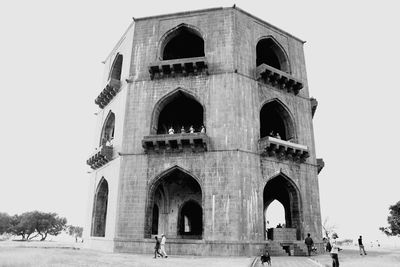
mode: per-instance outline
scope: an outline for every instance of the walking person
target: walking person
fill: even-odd
[[[310,238],[310,233],[308,233],[306,239],[305,238],[305,243],[307,246],[308,256],[311,256],[312,246],[313,248],[314,243],[311,237]]]
[[[160,242],[157,236],[155,236],[156,244],[154,250],[155,248],[154,254],[154,258],[158,258],[156,257],[159,256],[163,257],[163,256],[160,252]]]
[[[331,252],[332,263],[332,267],[339,267],[339,262],[338,253],[341,249],[342,250],[338,245],[336,240],[338,237],[339,236],[335,233],[333,233],[332,236],[332,248],[330,254]]]
[[[368,255],[367,254],[364,247],[362,240],[362,236],[359,236],[358,242],[360,254],[361,256],[363,251],[364,255]]]
[[[168,258],[168,256],[165,250],[166,237],[163,233],[162,235],[161,242],[161,246],[160,251],[161,249],[161,254],[166,258]]]

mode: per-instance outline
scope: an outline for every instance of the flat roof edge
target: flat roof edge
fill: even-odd
[[[134,21],[139,21],[149,19],[161,18],[165,17],[181,15],[184,15],[198,13],[202,13],[212,11],[222,10],[225,8],[221,7],[216,7],[218,8],[212,8],[195,10],[191,11],[186,11],[174,13],[157,15],[144,17],[138,18],[134,18],[133,17]]]
[[[242,9],[235,6],[236,7],[232,7],[232,9],[235,9],[243,13],[248,16],[253,18],[269,26],[270,27],[275,29],[297,40],[303,43],[303,44],[307,42],[279,28],[278,27],[271,24],[270,23],[263,20],[247,12]]]

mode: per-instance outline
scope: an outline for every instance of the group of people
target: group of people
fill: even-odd
[[[168,134],[175,134],[175,131],[173,127],[171,126],[168,131]],[[194,133],[195,131],[195,130],[192,125],[191,125],[189,129],[189,133]],[[204,126],[201,126],[200,131],[200,133],[205,133],[206,131]],[[183,125],[181,128],[181,132],[179,133],[186,133],[186,131]]]
[[[281,137],[278,132],[274,133],[274,131],[271,131],[269,134],[270,137],[275,137],[273,138],[281,139]]]
[[[161,240],[159,240],[158,236],[155,236],[156,243],[155,248],[154,254],[154,258],[157,258],[158,256],[164,258],[168,258],[168,256],[165,250],[166,237],[163,233],[161,236]]]

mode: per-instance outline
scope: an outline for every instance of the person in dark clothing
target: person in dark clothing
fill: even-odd
[[[362,236],[360,236],[358,240],[359,249],[360,253],[361,256],[363,251],[364,255],[368,255],[367,254],[364,247],[362,240]]]
[[[155,248],[154,254],[154,258],[157,258],[157,254],[158,255],[162,257],[164,256],[160,253],[160,241],[159,241],[157,236],[155,236],[156,244],[154,250]]]
[[[314,243],[311,237],[310,236],[310,232],[309,234],[308,232],[307,237],[305,240],[305,244],[307,245],[308,255],[308,256],[312,256],[311,255],[312,248]]]

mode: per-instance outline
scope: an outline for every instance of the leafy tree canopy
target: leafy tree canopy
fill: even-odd
[[[40,235],[41,237],[41,241],[45,240],[48,235],[52,235],[56,236],[62,232],[66,227],[67,222],[66,218],[60,217],[55,213],[48,213],[36,211],[26,212],[19,215],[15,215],[10,218],[10,226],[7,231],[12,234],[21,236],[23,240],[27,240],[32,239]]]
[[[1,213],[0,211],[0,235],[8,231],[9,227],[10,227],[11,217],[6,213]]]
[[[390,206],[389,208],[389,212],[390,214],[387,219],[389,225],[386,227],[380,227],[379,229],[384,233],[389,236],[396,236],[400,237],[400,201],[399,201],[395,204]]]

